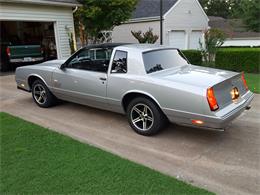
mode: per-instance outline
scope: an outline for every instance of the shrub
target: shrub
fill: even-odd
[[[159,36],[154,34],[153,35],[153,30],[152,28],[148,28],[150,29],[144,33],[141,32],[143,31],[136,31],[138,32],[132,31],[131,32],[134,37],[135,38],[137,39],[139,43],[152,43],[152,44],[156,42],[158,40]]]
[[[202,56],[200,51],[198,50],[183,50],[182,52],[187,58],[191,64],[197,65],[201,65],[202,63]]]
[[[216,29],[212,28],[213,29],[209,29],[204,32],[204,40],[201,40],[200,38],[199,43],[200,47],[203,58],[206,63],[210,63],[214,61],[217,50],[222,46],[226,38],[226,34],[222,31],[220,29]]]
[[[260,48],[223,48],[218,51],[216,55],[215,66],[217,68],[235,71],[240,72],[242,71],[250,73],[259,73],[260,63]]]

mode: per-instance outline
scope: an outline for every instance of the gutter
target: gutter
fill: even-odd
[[[131,23],[146,22],[156,21],[160,21],[160,17],[158,16],[154,16],[156,17],[148,17],[138,18],[130,19],[127,21],[122,23],[124,24]]]
[[[73,3],[57,2],[52,1],[38,0],[7,0],[9,1],[5,0],[0,0],[1,3],[19,3],[30,4],[47,5],[59,6],[70,7],[79,7],[79,6],[81,7],[82,5],[78,3]]]

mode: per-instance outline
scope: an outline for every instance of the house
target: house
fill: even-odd
[[[26,44],[35,43],[43,45],[46,47],[53,47],[56,51],[56,58],[61,59],[68,58],[71,54],[69,39],[69,33],[75,40],[74,25],[73,16],[73,12],[80,4],[75,0],[0,0],[0,11],[1,33],[1,41],[16,42],[18,39],[20,43]]]
[[[203,38],[203,33],[208,27],[208,18],[200,4],[197,0],[163,0],[163,44],[171,46],[182,49],[195,49],[199,48],[199,40]],[[139,0],[139,1],[132,15],[131,19],[118,26],[115,27],[112,32],[112,42],[128,42],[135,43],[138,41],[132,36],[131,31],[137,31],[141,30],[143,32],[147,31],[150,28],[152,28],[154,33],[159,36],[160,34],[160,0]],[[156,42],[159,43],[159,38]]]
[[[227,38],[222,46],[251,46],[249,47],[256,46],[260,46],[260,32],[255,32],[249,31],[246,29],[246,25],[239,19],[227,19],[220,17],[213,16],[209,16],[209,24],[210,28],[214,28],[222,30],[226,34]]]

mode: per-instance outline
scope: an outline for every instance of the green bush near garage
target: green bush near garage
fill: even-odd
[[[249,73],[260,73],[259,68],[260,70],[260,48],[222,48],[217,51],[216,55],[215,64],[215,68],[230,70],[234,71],[239,72],[243,71]]]
[[[197,65],[201,65],[202,63],[202,56],[200,51],[198,50],[182,50],[182,52],[187,58],[191,64]]]

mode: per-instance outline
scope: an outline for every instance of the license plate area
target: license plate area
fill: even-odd
[[[26,62],[31,62],[32,60],[32,58],[30,57],[24,57],[23,61]]]
[[[230,92],[231,97],[232,101],[237,101],[237,98],[238,100],[240,93],[239,95],[239,91],[237,87],[233,87]]]

